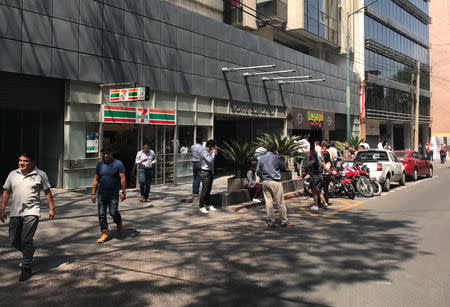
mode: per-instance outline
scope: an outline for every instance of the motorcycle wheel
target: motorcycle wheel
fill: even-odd
[[[356,183],[356,188],[359,194],[364,197],[372,197],[374,192],[373,191],[373,187],[370,181],[367,177],[361,177]]]
[[[382,187],[380,183],[375,179],[371,179],[371,183],[373,188],[373,196],[377,196],[381,195],[382,191]]]
[[[356,192],[352,184],[346,183],[344,183],[344,188],[347,195],[349,199],[354,199],[356,196]]]

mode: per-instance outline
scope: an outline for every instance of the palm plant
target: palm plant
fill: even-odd
[[[351,136],[349,143],[350,147],[351,148],[356,147],[357,149],[359,145],[363,140],[363,138],[361,138],[358,136]],[[339,151],[337,152],[342,152],[342,149],[343,151],[345,145],[344,144],[343,142],[335,141],[336,149]]]
[[[300,140],[300,136],[288,136],[269,134],[265,134],[262,136],[257,138],[255,142],[255,146],[267,148],[268,144],[274,144],[276,149],[278,153],[281,158],[285,159],[293,157],[300,157],[305,158],[309,153],[303,153],[298,151],[299,148],[303,148],[307,146],[301,146],[296,142]]]
[[[233,168],[233,177],[237,178],[241,178],[245,177],[247,171],[251,161],[254,159],[255,149],[255,145],[246,141],[242,140],[234,140],[234,139],[228,142],[224,141],[222,146],[219,148],[219,152],[223,155],[224,159],[228,161],[232,164]]]

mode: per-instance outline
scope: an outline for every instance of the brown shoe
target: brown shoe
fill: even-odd
[[[99,243],[103,243],[107,240],[109,232],[108,230],[102,230],[102,232],[101,230],[102,234],[100,238],[99,238],[97,242]]]
[[[286,223],[284,223],[280,226],[283,227],[292,227],[295,225],[293,224],[292,224],[288,222]]]
[[[123,233],[123,225],[121,221],[120,223],[115,224],[117,225],[117,230],[119,235]]]
[[[142,196],[140,196],[139,201],[139,202],[143,202],[144,201],[144,197]]]
[[[151,203],[151,199],[147,198],[146,200],[145,198],[145,202],[149,203],[150,201]]]

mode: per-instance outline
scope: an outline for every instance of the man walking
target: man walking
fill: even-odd
[[[118,209],[119,198],[122,202],[126,197],[126,185],[125,170],[121,161],[113,158],[112,149],[108,148],[102,149],[103,159],[96,167],[96,174],[93,181],[93,185],[91,199],[94,204],[97,200],[96,193],[98,186],[98,214],[101,232],[101,236],[97,242],[99,243],[103,243],[107,240],[109,232],[106,213],[108,207],[110,214],[117,226],[117,230],[119,235],[123,232],[123,226],[121,216]],[[121,185],[122,191],[119,197],[119,189]]]
[[[7,218],[5,209],[9,199],[12,195],[12,205],[10,213],[9,232],[9,237],[11,244],[23,253],[23,259],[21,273],[19,277],[19,281],[24,281],[29,279],[32,275],[32,264],[35,247],[33,244],[33,240],[38,224],[40,216],[40,191],[43,190],[49,205],[49,218],[53,219],[55,215],[55,210],[49,181],[46,173],[35,166],[34,153],[22,153],[19,157],[18,168],[9,174],[3,187],[4,189],[1,200],[0,219],[4,224]]]
[[[200,211],[205,214],[207,214],[211,211],[217,210],[211,205],[210,194],[212,188],[214,173],[214,163],[216,151],[216,144],[214,140],[208,140],[206,144],[206,148],[202,151],[200,155],[201,159],[201,165],[200,178],[202,182],[202,187],[200,195],[199,203]]]
[[[257,171],[256,171],[262,182],[267,215],[267,225],[272,228],[275,226],[275,219],[273,207],[273,201],[277,203],[281,219],[281,226],[284,227],[292,226],[294,224],[288,223],[287,210],[285,205],[283,188],[280,181],[281,177],[280,171],[285,169],[285,162],[279,157],[274,144],[270,144],[267,148],[267,153],[258,160]]]
[[[151,150],[148,144],[144,144],[143,149],[137,153],[136,157],[135,162],[139,167],[138,176],[140,187],[140,195],[139,202],[151,202],[150,198],[149,198],[151,183],[153,176],[153,166],[157,161],[155,153]]]
[[[193,184],[192,191],[194,196],[198,196],[199,194],[200,181],[201,161],[201,152],[206,149],[205,148],[202,144],[203,141],[201,137],[197,137],[196,140],[196,144],[192,145],[191,148],[192,157],[193,163]]]

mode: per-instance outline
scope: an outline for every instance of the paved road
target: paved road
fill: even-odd
[[[89,196],[81,193],[58,193],[58,217],[55,221],[41,220],[35,240],[38,246],[34,276],[26,283],[17,282],[19,254],[7,246],[7,225],[0,225],[0,305],[11,306],[213,306],[357,306],[448,306],[450,299],[450,266],[448,236],[450,232],[450,212],[447,193],[450,182],[450,169],[443,168],[435,171],[435,178],[408,183],[376,198],[352,200],[334,199],[332,209],[315,214],[306,209],[312,201],[305,198],[288,200],[289,220],[297,226],[288,229],[276,228],[272,230],[265,227],[263,207],[238,214],[219,211],[208,216],[200,215],[196,207],[169,199],[154,201],[150,206],[138,204],[135,195],[120,205],[126,228],[123,238],[114,237],[102,246],[95,243],[99,233],[95,207],[89,203]]]

